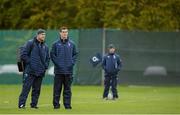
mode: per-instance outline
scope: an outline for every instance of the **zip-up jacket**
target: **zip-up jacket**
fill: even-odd
[[[40,43],[36,38],[35,36],[34,38],[30,40],[25,44],[24,49],[22,53],[22,56],[21,57],[24,61],[26,66],[25,67],[25,71],[23,72],[37,76],[42,76],[40,77],[44,76],[46,69],[48,69],[50,59],[48,47],[45,43]]]
[[[103,62],[102,63],[103,69],[104,69],[106,74],[116,74],[120,71],[121,65],[122,67],[120,56],[114,53],[114,54],[109,53],[107,54],[103,57]]]
[[[73,72],[73,67],[76,61],[77,57],[77,53],[75,44],[70,40],[69,41],[69,37],[66,41],[62,41],[60,37],[56,42],[53,43],[52,48],[50,53],[51,59],[54,64],[54,73],[57,74],[72,74]]]

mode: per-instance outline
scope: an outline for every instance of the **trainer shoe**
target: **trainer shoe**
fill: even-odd
[[[40,107],[35,106],[31,106],[31,108],[38,109]]]
[[[54,106],[54,109],[60,109],[60,106]]]
[[[113,97],[112,100],[117,100],[119,98],[117,97]]]
[[[108,100],[108,97],[103,97],[103,100]]]
[[[72,109],[72,107],[70,106],[64,108],[66,109],[69,110],[67,109]]]
[[[19,109],[25,109],[25,104],[24,106],[23,104],[19,106]]]

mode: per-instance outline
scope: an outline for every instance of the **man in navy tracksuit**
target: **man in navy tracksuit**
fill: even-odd
[[[77,53],[75,45],[69,38],[68,35],[68,28],[66,27],[61,27],[60,30],[60,36],[56,42],[52,45],[52,49],[51,50],[50,55],[55,67],[54,68],[54,72],[55,76],[54,79],[53,98],[53,103],[54,109],[59,109],[60,107],[60,102],[59,104],[62,88],[62,87],[64,88],[63,91],[63,101],[65,109],[72,109],[71,104],[71,94],[72,96],[71,87],[71,83],[73,71],[73,67],[75,64],[77,56]]]
[[[117,75],[120,70],[121,66],[121,61],[120,56],[115,53],[115,48],[113,44],[110,44],[108,47],[109,52],[108,53],[108,54],[103,57],[103,60],[102,65],[105,72],[104,88],[103,98],[106,99],[107,99],[110,87],[111,85],[111,89],[113,94],[113,99],[117,99],[118,98],[117,85]]]
[[[45,72],[48,68],[50,58],[48,48],[46,44],[44,43],[45,37],[45,30],[41,29],[40,28],[37,32],[37,36],[30,40],[24,45],[24,49],[22,52],[21,57],[25,63],[25,69],[23,73],[23,84],[22,91],[19,97],[19,101],[18,106],[20,108],[25,108],[26,101],[31,88],[32,86],[31,102],[30,106],[32,107],[30,108],[38,108],[37,106],[40,93],[42,80],[45,74]]]

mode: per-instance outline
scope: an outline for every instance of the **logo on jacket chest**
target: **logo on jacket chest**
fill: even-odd
[[[68,41],[68,43],[58,43],[59,46],[64,45],[72,46],[71,45]]]
[[[117,56],[113,55],[113,59],[116,59],[116,57]],[[109,54],[107,57],[108,58],[110,58]]]

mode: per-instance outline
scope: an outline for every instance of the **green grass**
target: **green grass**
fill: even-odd
[[[120,97],[121,98],[115,101],[109,100],[102,100],[102,96],[103,88],[102,86],[73,86],[72,89],[73,94],[72,99],[72,104],[73,110],[65,110],[62,104],[60,110],[54,110],[52,104],[52,85],[43,85],[39,101],[39,106],[40,108],[36,110],[29,107],[30,99],[29,95],[26,105],[26,109],[23,110],[17,109],[18,97],[21,90],[21,85],[0,85],[0,114],[10,114],[14,113],[19,114],[35,114],[33,113],[39,114],[43,113],[48,114],[84,114],[112,114],[127,113],[131,114],[135,113],[140,114],[145,114],[149,113],[151,114],[155,113],[160,114],[180,113],[180,87],[156,87],[134,86],[122,86],[118,87]]]

